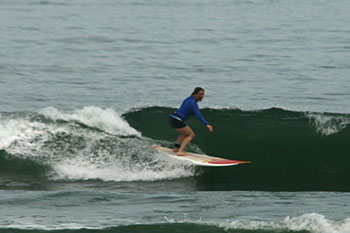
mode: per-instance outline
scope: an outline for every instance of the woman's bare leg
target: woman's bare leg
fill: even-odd
[[[186,135],[180,133],[176,141],[176,144],[181,145],[183,140],[184,139]],[[176,152],[180,151],[179,150],[179,148],[175,147],[174,147],[173,151]]]
[[[180,156],[184,156],[189,155],[184,151],[186,147],[189,143],[195,136],[195,135],[192,129],[188,126],[188,125],[183,128],[177,129],[176,130],[181,134],[179,135],[183,135],[183,137],[180,148],[179,149],[177,155]]]

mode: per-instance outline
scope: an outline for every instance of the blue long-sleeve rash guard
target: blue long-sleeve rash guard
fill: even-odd
[[[193,115],[197,116],[204,125],[207,126],[208,124],[207,122],[201,114],[196,100],[193,95],[184,100],[181,106],[176,112],[181,118],[181,119],[185,121],[189,116]]]

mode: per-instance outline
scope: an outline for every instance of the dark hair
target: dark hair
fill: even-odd
[[[191,95],[192,96],[197,94],[201,91],[204,91],[204,89],[200,87],[196,87]]]

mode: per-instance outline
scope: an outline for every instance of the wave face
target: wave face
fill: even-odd
[[[188,122],[196,133],[196,137],[187,150],[232,159],[253,161],[251,164],[222,168],[211,168],[195,167],[187,163],[173,160],[152,150],[151,144],[159,144],[169,147],[173,145],[177,133],[167,125],[168,116],[174,109],[162,107],[149,107],[133,110],[121,115],[113,110],[96,107],[87,107],[69,112],[65,112],[50,107],[33,112],[4,113],[0,115],[0,186],[5,189],[21,186],[40,184],[52,184],[72,182],[78,184],[91,181],[101,184],[108,182],[123,183],[134,187],[163,188],[167,190],[176,187],[185,190],[251,190],[284,191],[350,191],[347,179],[350,174],[350,166],[348,153],[350,133],[349,127],[350,115],[344,114],[293,112],[275,108],[258,111],[244,111],[236,109],[203,109],[202,113],[214,127],[214,133],[209,133],[199,120],[193,117]]]
[[[219,169],[209,169],[197,178],[197,186],[205,190],[263,190],[278,191],[282,190],[295,191],[315,191],[319,190],[328,191],[334,190],[339,191],[350,191],[350,187],[347,181],[350,174],[349,140],[350,136],[350,115],[346,114],[296,112],[275,108],[256,111],[244,111],[237,109],[201,109],[202,113],[210,124],[214,125],[214,133],[209,133],[199,120],[194,117],[188,120],[188,124],[192,127],[196,134],[192,146],[207,154],[232,159],[253,161],[251,164]],[[125,118],[131,126],[141,132],[144,136],[159,140],[166,140],[165,146],[170,146],[178,134],[167,125],[168,115],[176,109],[160,107],[148,107],[124,114]]]

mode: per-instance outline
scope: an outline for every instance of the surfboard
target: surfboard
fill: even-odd
[[[158,152],[163,153],[167,155],[172,158],[188,161],[196,165],[203,166],[221,167],[226,166],[230,166],[242,164],[250,163],[250,161],[231,160],[218,157],[208,156],[210,155],[192,153],[186,152],[190,154],[187,156],[178,156],[177,153],[172,151],[172,149],[164,147],[158,145],[154,145],[151,147],[155,148]]]

